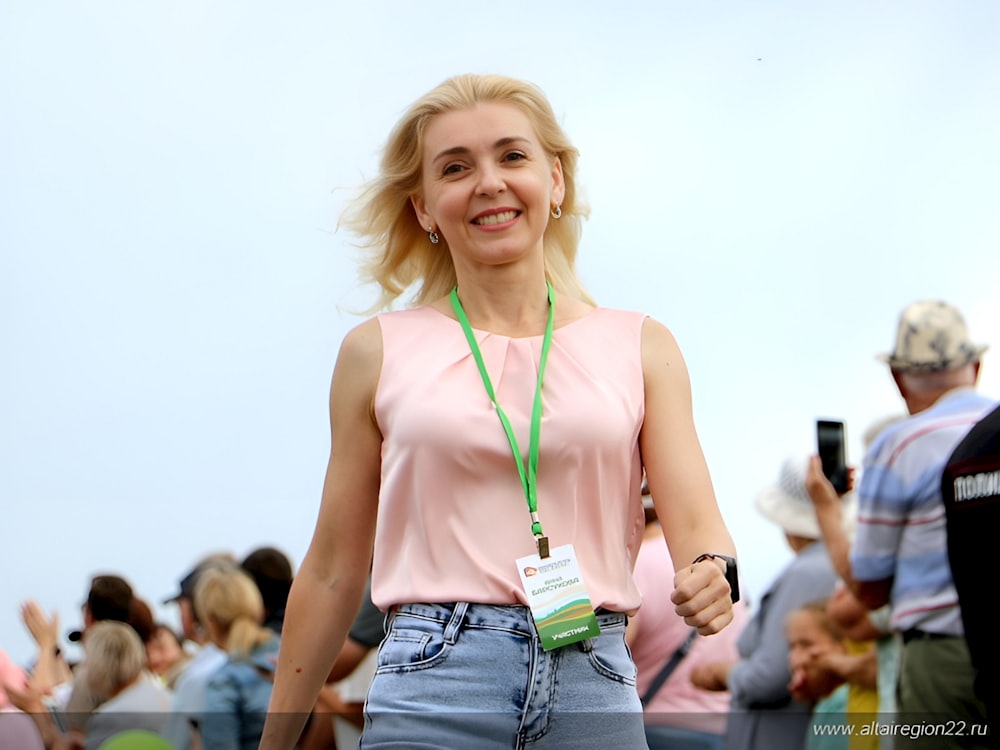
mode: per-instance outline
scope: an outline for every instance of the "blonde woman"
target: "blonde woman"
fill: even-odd
[[[368,697],[362,747],[475,747],[593,748],[646,746],[635,672],[624,638],[626,617],[642,600],[631,573],[644,528],[640,486],[645,466],[677,570],[672,595],[677,611],[704,634],[717,632],[731,620],[732,541],[720,515],[692,419],[689,379],[680,351],[666,327],[642,314],[596,307],[577,277],[574,264],[585,209],[577,197],[576,153],[543,93],[530,83],[501,76],[464,75],[447,80],[411,105],[389,137],[378,176],[343,220],[370,251],[365,273],[382,291],[379,307],[387,310],[408,290],[415,292],[409,309],[379,314],[346,335],[334,373],[330,399],[332,446],[316,531],[289,597],[275,687],[262,749],[291,749],[351,625],[371,567],[373,602],[391,616]]]
[[[94,750],[110,737],[121,731],[139,729],[160,732],[170,709],[170,695],[147,669],[147,658],[144,644],[131,625],[114,621],[101,621],[88,627],[84,639],[87,669],[86,676],[87,686],[94,695],[107,696],[106,700],[94,711],[86,725],[86,750]]]
[[[208,568],[199,576],[194,595],[194,605],[199,619],[207,630],[211,641],[228,655],[227,661],[209,680],[206,693],[206,710],[198,729],[204,750],[249,750],[258,746],[272,687],[271,676],[273,672],[279,644],[278,635],[262,625],[264,609],[260,592],[250,575],[235,567]]]

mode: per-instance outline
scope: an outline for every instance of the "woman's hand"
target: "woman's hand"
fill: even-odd
[[[730,586],[720,565],[725,565],[723,561],[712,558],[708,558],[679,570],[674,577],[674,590],[670,597],[678,615],[684,618],[686,624],[697,629],[700,635],[710,635],[721,631],[733,618]]]

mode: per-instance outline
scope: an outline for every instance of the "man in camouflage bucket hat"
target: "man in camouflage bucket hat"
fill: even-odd
[[[900,317],[894,351],[879,358],[886,363],[910,416],[884,429],[867,450],[859,487],[857,528],[847,585],[871,610],[889,604],[891,629],[901,635],[902,652],[897,689],[900,722],[964,722],[966,736],[941,736],[940,731],[918,738],[908,737],[907,748],[988,748],[988,738],[974,734],[986,728],[985,707],[974,697],[973,676],[957,595],[948,559],[945,515],[941,489],[942,470],[957,443],[996,403],[976,392],[981,356],[987,347],[971,343],[963,316],[953,306],[941,301],[921,301],[908,306]]]
[[[894,352],[878,357],[889,364],[893,371],[904,372],[929,372],[955,369],[972,362],[979,362],[981,355],[988,347],[971,343],[964,319],[956,308],[942,301],[920,301],[912,304],[905,309],[900,317]]]

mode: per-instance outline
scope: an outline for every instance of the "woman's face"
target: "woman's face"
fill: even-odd
[[[497,103],[482,103],[471,108],[438,115],[430,120],[425,131],[421,191],[410,198],[423,228],[434,227],[447,241],[459,273],[465,267],[503,265],[536,253],[541,260],[542,240],[552,206],[562,202],[564,191],[561,164],[543,149],[528,117],[518,107]]]

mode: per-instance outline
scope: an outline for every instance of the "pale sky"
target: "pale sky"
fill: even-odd
[[[330,375],[342,335],[363,319],[345,311],[374,299],[356,280],[351,238],[336,231],[337,216],[353,189],[372,174],[383,140],[405,106],[446,77],[460,72],[497,72],[529,79],[544,88],[581,155],[579,178],[592,209],[580,252],[579,273],[601,305],[646,311],[673,329],[690,367],[698,428],[752,599],[788,560],[780,532],[753,511],[753,495],[774,479],[785,456],[811,451],[816,416],[846,419],[851,463],[861,460],[860,434],[873,420],[903,410],[877,354],[891,349],[899,310],[916,299],[943,298],[964,310],[975,341],[1000,345],[1000,6],[992,0],[788,1],[511,2],[499,7],[463,2],[257,2],[8,0],[0,8],[0,501],[3,521],[0,646],[25,663],[33,651],[17,608],[29,596],[60,612],[63,632],[77,624],[91,574],[118,571],[157,606],[196,559],[211,551],[276,545],[299,564],[312,531],[329,444],[326,405]],[[1000,366],[985,358],[982,390],[1000,398]],[[173,607],[157,607],[165,621],[178,623]]]

